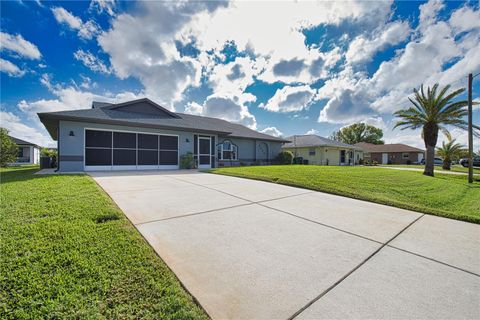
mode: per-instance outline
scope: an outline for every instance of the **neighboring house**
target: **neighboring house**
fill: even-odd
[[[388,144],[378,145],[362,142],[354,145],[364,150],[364,155],[363,157],[364,161],[375,161],[381,164],[408,164],[419,163],[424,158],[425,154],[424,150],[413,147],[403,144]]]
[[[322,165],[351,165],[358,164],[361,158],[361,150],[354,146],[315,135],[295,135],[285,138],[291,142],[285,143],[282,147],[283,150],[291,151],[295,157],[301,157],[309,162],[309,164]]]
[[[39,164],[40,154],[40,146],[33,143],[29,142],[10,136],[9,137],[18,145],[18,153],[17,157],[16,162],[9,164],[12,165],[37,164]]]
[[[91,109],[42,113],[37,114],[53,139],[58,141],[58,154],[59,172],[99,170],[179,169],[179,157],[189,152],[193,153],[198,168],[207,168],[245,163],[268,163],[274,159],[281,150],[281,144],[287,140],[257,132],[239,124],[235,124],[221,119],[171,112],[146,98],[118,104],[111,104],[94,102]]]

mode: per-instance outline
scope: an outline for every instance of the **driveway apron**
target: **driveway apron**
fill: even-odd
[[[95,172],[89,174],[112,198],[144,237],[213,319],[267,319],[426,318],[480,318],[480,226],[353,199],[265,182],[190,171],[137,171],[133,172]]]

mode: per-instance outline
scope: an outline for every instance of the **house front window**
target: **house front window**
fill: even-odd
[[[409,159],[409,153],[402,153],[402,158],[405,159]]]
[[[315,156],[316,153],[315,148],[310,148],[309,151],[309,156]]]
[[[229,140],[226,140],[220,144],[217,145],[217,156],[219,160],[238,160],[238,147]]]

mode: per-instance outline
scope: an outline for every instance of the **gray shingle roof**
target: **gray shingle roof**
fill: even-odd
[[[38,113],[39,118],[46,127],[52,137],[56,139],[56,130],[59,120],[65,120],[85,122],[91,122],[122,125],[130,126],[160,128],[174,130],[189,131],[193,131],[201,133],[212,133],[234,137],[252,138],[273,141],[285,142],[286,140],[258,132],[239,124],[235,124],[221,119],[193,115],[180,113],[172,113],[177,117],[168,117],[142,113],[121,111],[113,109],[119,105],[111,104],[95,103],[93,109],[87,109],[42,113]],[[140,101],[154,103],[147,99],[141,99]]]
[[[38,146],[38,145],[34,143],[29,142],[15,137],[9,135],[9,136],[13,141],[15,143],[18,145],[31,145],[39,147]]]
[[[335,147],[352,148],[357,149],[357,147],[334,140],[326,138],[316,135],[293,135],[295,136],[286,137],[286,140],[292,141],[283,145],[284,148],[301,147],[315,147],[320,146]]]

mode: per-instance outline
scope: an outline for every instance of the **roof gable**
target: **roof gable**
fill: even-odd
[[[176,114],[159,105],[147,98],[144,98],[123,103],[108,105],[101,107],[106,109],[125,112],[134,113],[144,114],[161,118],[178,118],[180,117]]]

